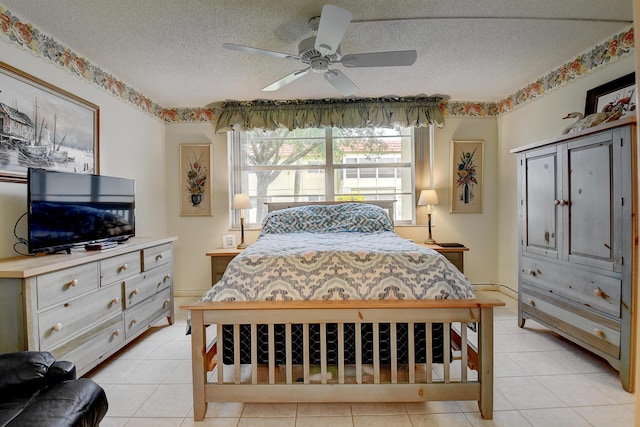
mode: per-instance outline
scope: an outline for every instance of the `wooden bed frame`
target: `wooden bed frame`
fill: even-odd
[[[199,302],[181,307],[191,311],[192,359],[194,411],[194,420],[203,420],[208,402],[405,402],[447,400],[477,400],[482,418],[493,419],[493,307],[505,305],[502,301],[477,299],[467,300],[441,300],[315,301]],[[397,323],[408,323],[410,331],[414,323],[444,323],[444,354],[459,348],[460,368],[459,376],[452,372],[452,364],[446,357],[442,367],[441,378],[434,377],[431,358],[424,364],[414,363],[414,337],[409,333],[408,353],[410,361],[405,366],[397,363],[395,336]],[[344,365],[344,346],[342,342],[345,323],[372,323],[374,333],[374,366],[365,366],[357,361],[355,366]],[[309,324],[321,324],[321,359],[319,374],[313,375],[310,363],[308,345],[304,346],[303,366],[292,365],[291,324],[303,324],[305,345],[309,339]],[[240,365],[239,340],[234,340],[234,366],[218,363],[223,353],[222,340],[216,340],[214,336],[222,336],[222,325],[233,325],[234,336],[238,337],[241,324],[251,324],[251,365]],[[382,366],[379,361],[377,332],[380,323],[390,323],[392,364]],[[324,350],[327,345],[324,333],[328,323],[338,324],[338,367],[328,367]],[[264,366],[257,364],[257,328],[258,324],[267,324],[269,329],[269,364]],[[284,324],[286,329],[286,362],[283,366],[275,364],[274,347],[274,324]],[[472,344],[467,336],[467,324],[474,322],[478,325],[477,345]],[[432,352],[431,327],[426,327],[427,356]],[[361,348],[360,328],[356,328],[356,352]],[[213,339],[207,340],[207,324],[212,330]],[[478,374],[469,376],[467,368]],[[214,371],[210,380],[208,376],[209,371]],[[329,372],[337,373],[329,379]],[[356,360],[362,360],[357,352]]]
[[[191,313],[192,361],[194,413],[195,421],[204,419],[208,402],[397,402],[476,400],[483,418],[493,419],[493,308],[504,305],[502,301],[483,299],[445,299],[441,300],[295,301],[201,302],[180,306]],[[398,364],[396,337],[398,323],[406,323],[410,332],[415,324],[425,323],[426,363],[415,363],[415,336],[408,333],[408,364]],[[446,356],[442,364],[431,363],[433,323],[444,323],[444,355],[454,353],[453,363]],[[328,324],[337,324],[338,332],[337,366],[328,365],[326,353],[327,345],[326,333]],[[362,364],[362,347],[361,324],[371,324],[373,332],[373,364]],[[391,363],[383,365],[380,361],[379,324],[390,324]],[[223,325],[233,325],[234,365],[224,365],[221,358],[224,353],[222,335]],[[355,365],[345,365],[344,324],[355,324]],[[251,364],[240,364],[240,325],[251,325]],[[258,363],[257,325],[268,325],[269,364]],[[309,347],[309,325],[320,324],[320,364],[312,366]],[[293,365],[292,325],[303,325],[303,365]],[[275,360],[275,325],[285,325],[285,364],[277,364]],[[269,203],[269,211],[310,204],[335,204],[339,202]],[[386,208],[393,220],[393,201],[367,202]],[[468,338],[468,324],[477,324],[477,344]]]

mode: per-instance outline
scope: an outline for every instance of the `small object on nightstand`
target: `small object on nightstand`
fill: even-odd
[[[444,247],[464,247],[464,245],[459,243],[438,243],[439,246]]]

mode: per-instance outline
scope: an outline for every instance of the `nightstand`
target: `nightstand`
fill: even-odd
[[[213,249],[205,254],[211,258],[211,284],[212,286],[220,280],[229,262],[236,256],[241,252],[241,249],[233,248],[226,249]]]
[[[462,272],[464,273],[464,253],[470,249],[464,246],[458,247],[443,247],[436,244],[430,244],[414,242],[422,246],[435,250],[440,253],[446,258]]]

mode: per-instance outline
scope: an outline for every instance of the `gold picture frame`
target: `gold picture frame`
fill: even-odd
[[[211,174],[212,168],[213,148],[212,144],[182,144],[179,146],[180,170],[180,196],[181,216],[212,216],[212,207]]]
[[[99,107],[94,104],[7,64],[0,62],[0,155],[0,181],[27,183],[27,168],[34,167],[69,172],[99,174]]]
[[[451,140],[451,164],[452,168],[451,179],[451,194],[450,213],[482,213],[483,183],[484,141],[480,140]]]

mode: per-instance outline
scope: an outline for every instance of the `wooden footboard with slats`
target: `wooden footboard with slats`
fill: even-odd
[[[491,419],[493,410],[493,308],[505,304],[496,300],[473,299],[468,300],[289,301],[245,302],[199,302],[181,307],[191,311],[192,358],[194,411],[194,420],[203,420],[208,402],[407,402],[441,400],[477,400],[482,418]],[[344,363],[344,324],[371,324],[373,328],[373,364],[362,364],[360,327],[356,327],[356,364],[351,366]],[[426,363],[415,363],[414,335],[408,334],[408,363],[398,364],[396,337],[396,325],[405,322],[411,329],[415,323],[425,323]],[[444,323],[444,351],[455,355],[453,362],[447,356],[442,364],[431,363],[432,346],[431,327],[434,323]],[[338,365],[328,365],[326,354],[326,324],[338,324]],[[223,342],[214,338],[222,335],[222,325],[233,325],[233,341],[235,364],[222,365]],[[380,364],[378,332],[380,324],[390,324],[391,364]],[[257,364],[257,325],[268,325],[269,345],[269,364]],[[292,364],[291,325],[303,324],[303,364]],[[251,364],[240,364],[239,328],[243,323],[251,326]],[[309,324],[320,324],[320,365],[310,364],[309,345]],[[274,325],[285,324],[286,361],[284,365],[275,363]],[[473,343],[467,332],[469,323],[477,323],[477,342]]]

